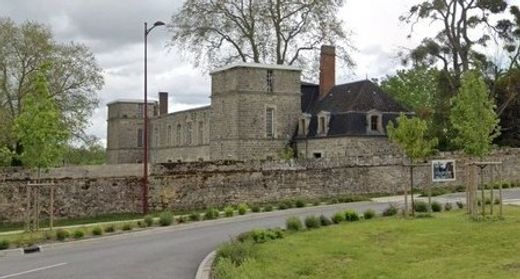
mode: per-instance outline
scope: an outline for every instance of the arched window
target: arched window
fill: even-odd
[[[186,145],[191,145],[192,143],[192,123],[190,122],[188,122],[186,126]]]

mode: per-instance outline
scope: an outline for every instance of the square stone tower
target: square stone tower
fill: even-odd
[[[142,162],[144,154],[144,102],[141,100],[120,99],[107,104],[108,109],[107,128],[107,164],[138,163]],[[158,105],[156,101],[148,101],[148,117],[152,119],[158,112]]]
[[[210,143],[210,160],[252,160],[275,159],[279,157],[284,147],[288,144],[296,129],[299,116],[301,112],[301,95],[300,82],[301,70],[295,67],[278,65],[250,64],[243,63],[225,67],[211,73],[212,79]]]

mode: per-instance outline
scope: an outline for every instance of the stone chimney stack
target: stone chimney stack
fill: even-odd
[[[330,91],[335,85],[335,47],[333,46],[324,45],[321,47],[320,68],[320,74],[319,89],[320,99],[324,98]]]
[[[163,115],[168,114],[168,92],[159,92],[159,115]]]

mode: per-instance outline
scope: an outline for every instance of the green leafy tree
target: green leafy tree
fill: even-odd
[[[12,159],[12,152],[6,147],[0,147],[0,167],[9,165]]]
[[[434,152],[438,142],[437,138],[428,138],[428,125],[426,121],[416,117],[408,117],[402,113],[397,119],[397,126],[392,122],[388,123],[387,130],[388,136],[390,140],[400,146],[400,147],[413,164],[421,160],[425,159]]]
[[[408,14],[401,17],[401,20],[411,24],[412,28],[419,22],[438,23],[441,27],[435,36],[424,38],[421,44],[410,52],[407,59],[420,64],[433,64],[440,62],[445,72],[452,71],[453,75],[449,79],[452,90],[458,90],[460,78],[462,74],[476,64],[480,65],[488,63],[485,55],[478,51],[478,47],[485,47],[496,33],[496,28],[499,22],[494,22],[492,15],[502,15],[507,9],[508,3],[504,0],[424,0],[411,7]]]
[[[307,66],[311,64],[308,57],[316,57],[321,45],[326,43],[336,45],[338,49],[338,56],[348,63],[352,62],[346,50],[350,49],[349,34],[343,27],[343,22],[338,16],[338,11],[345,4],[343,0],[222,0],[215,1],[209,0],[186,0],[179,11],[173,15],[168,28],[172,34],[171,44],[182,50],[191,57],[195,65],[205,68],[217,66],[235,62],[249,62]]]
[[[407,70],[399,70],[395,76],[388,76],[381,84],[382,89],[394,97],[398,101],[414,111],[422,118],[429,118],[433,112],[435,99],[438,95],[439,75],[439,71],[435,69],[424,66],[420,66]]]
[[[414,214],[414,208],[413,187],[414,183],[413,174],[414,165],[421,160],[424,160],[434,152],[438,142],[437,138],[428,138],[428,124],[426,121],[416,117],[408,117],[401,113],[400,117],[397,118],[397,128],[393,122],[388,123],[387,130],[388,136],[390,140],[400,146],[400,147],[410,160],[410,189],[412,205],[412,214]],[[408,209],[407,196],[405,199],[405,211],[407,215]]]
[[[14,122],[14,132],[16,139],[20,142],[23,147],[23,151],[19,156],[25,166],[39,169],[37,170],[53,167],[59,164],[63,157],[67,140],[69,136],[68,129],[62,118],[58,107],[55,103],[49,91],[46,75],[48,66],[43,66],[37,72],[33,88],[27,95],[21,112]]]
[[[104,147],[100,143],[98,139],[94,137],[90,137],[90,140],[85,143],[81,146],[68,146],[67,150],[64,156],[64,163],[71,165],[97,165],[104,164],[106,160],[106,152]]]
[[[482,158],[490,152],[493,140],[500,134],[498,117],[495,111],[496,107],[492,98],[490,97],[488,88],[481,74],[475,69],[464,74],[459,94],[453,98],[453,105],[450,116],[451,123],[458,133],[454,140],[456,144],[462,148],[466,154],[477,157]]]
[[[47,62],[51,62],[47,72],[48,87],[49,93],[67,129],[75,140],[80,140],[85,137],[84,131],[94,110],[98,105],[98,98],[96,93],[103,85],[103,76],[92,52],[85,45],[74,43],[59,43],[53,39],[53,35],[47,26],[33,22],[27,22],[18,24],[7,18],[0,18],[0,145],[4,145],[20,154],[23,147],[12,136],[13,123],[22,112],[28,97],[30,96],[37,80],[38,67]]]

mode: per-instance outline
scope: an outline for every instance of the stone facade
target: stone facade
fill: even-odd
[[[343,194],[383,193],[395,194],[403,191],[404,186],[408,187],[409,177],[409,169],[402,164],[408,160],[398,156],[387,155],[381,156],[323,158],[315,160],[304,160],[292,162],[274,161],[260,161],[237,162],[226,161],[158,164],[151,167],[149,203],[153,210],[174,209],[189,209],[236,204],[243,202],[267,202],[298,197],[309,198],[332,197]],[[44,179],[52,179],[57,183],[56,206],[56,217],[90,216],[109,213],[140,212],[141,185],[140,181],[142,165],[115,165],[113,166],[83,167],[53,170],[43,175]],[[23,220],[25,196],[25,184],[36,175],[18,170],[11,170],[6,173],[0,173],[0,219],[15,221]],[[503,161],[504,165],[500,176],[495,172],[495,179],[502,179],[508,181],[520,181],[520,149],[503,149],[494,152],[486,161]],[[457,159],[457,181],[434,185],[463,185],[465,181],[465,164],[471,160],[459,154],[446,153],[438,155],[437,159]],[[431,183],[431,167],[425,166],[416,169],[414,174],[416,186],[423,187]],[[49,190],[42,189],[42,216],[45,217]],[[490,178],[489,169],[486,174],[486,180]]]
[[[133,163],[142,162],[143,158],[144,132],[144,103],[140,100],[118,100],[108,104],[107,135],[107,162],[112,164],[115,163]],[[158,103],[153,101],[148,104],[148,116],[153,117],[158,114]]]
[[[296,151],[299,157],[304,158],[353,158],[353,160],[358,160],[355,158],[369,158],[375,156],[398,156],[401,152],[397,146],[389,142],[387,138],[383,136],[359,137],[352,136],[350,137],[336,137],[314,138],[299,140],[296,145]]]
[[[159,162],[198,161],[209,161],[209,138],[210,116],[211,110],[209,106],[195,109],[163,115],[153,119],[151,127],[152,131],[151,152],[152,163]]]
[[[212,73],[212,108],[210,132],[210,160],[254,160],[272,158],[277,158],[279,154],[289,142],[296,128],[298,118],[301,112],[300,81],[300,70],[294,68],[270,66],[266,68],[262,67],[236,67],[219,71]]]
[[[294,67],[256,64],[237,64],[212,72],[212,90],[210,106],[169,114],[165,113],[165,104],[161,105],[163,114],[150,113],[150,162],[155,163],[230,160],[246,160],[275,159],[289,142],[296,128],[301,110],[300,70]],[[107,151],[109,164],[134,163],[142,160],[143,153],[137,139],[137,131],[143,127],[142,117],[135,117],[140,102],[116,101],[109,104]],[[165,95],[163,91],[160,98],[164,104]],[[153,110],[157,111],[158,104],[153,104]]]

